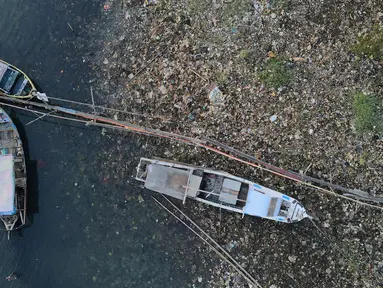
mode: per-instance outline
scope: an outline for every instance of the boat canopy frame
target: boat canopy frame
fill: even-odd
[[[244,214],[243,208],[238,208],[234,205],[220,201],[209,201],[206,196],[205,198],[196,197],[197,193],[211,194],[220,195],[212,191],[207,191],[199,189],[202,177],[193,174],[193,171],[201,169],[205,172],[225,177],[232,180],[251,185],[253,183],[247,180],[232,175],[226,172],[210,169],[203,167],[198,167],[190,165],[181,164],[170,161],[164,161],[155,159],[141,158],[136,172],[136,180],[143,182],[145,188],[182,200],[184,205],[186,202],[186,197],[191,197],[195,200],[221,208]],[[171,182],[169,186],[161,185],[166,180],[161,177],[166,176],[162,173],[158,173],[158,169],[162,169],[168,171],[173,168],[177,168],[172,171],[185,171],[179,173],[185,177],[178,183],[179,187],[175,191]],[[148,169],[155,169],[154,173],[148,177],[149,173],[154,171],[148,171]],[[193,181],[196,177],[201,177],[200,181]],[[237,199],[237,201],[244,202],[248,201],[241,199]],[[150,166],[153,168],[146,167],[146,165],[157,165],[155,166]],[[162,183],[156,186],[155,184],[160,182]]]

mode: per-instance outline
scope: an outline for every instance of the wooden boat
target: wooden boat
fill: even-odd
[[[35,86],[30,78],[22,71],[16,67],[0,59],[0,95],[6,96],[14,98],[25,99],[29,99],[35,97],[43,101],[48,102],[47,96],[43,93],[38,92]]]
[[[19,134],[13,122],[6,112],[0,108],[0,193],[0,218],[4,225],[6,231],[11,231],[19,228],[25,225],[26,217],[27,191],[26,174],[26,165],[23,147]]]
[[[141,158],[137,170],[136,179],[143,182],[145,188],[179,199],[185,203],[186,198],[191,198],[200,202],[231,211],[240,213],[243,215],[250,215],[287,223],[297,222],[305,218],[310,217],[306,212],[305,208],[296,199],[242,178],[234,176],[228,173],[201,167],[196,167],[191,165],[164,160]]]

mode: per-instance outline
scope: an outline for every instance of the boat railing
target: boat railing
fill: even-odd
[[[221,202],[222,201],[211,201],[198,197],[196,197],[195,200],[203,203],[208,204],[212,206],[219,207],[217,208],[223,209],[221,208],[231,211],[241,213],[243,213],[243,209],[238,207],[234,205],[229,204]]]
[[[183,186],[181,187],[185,188],[185,192],[183,202],[183,204],[185,204],[187,196],[187,191],[188,193],[189,186]],[[190,178],[193,172],[193,171],[194,170],[190,169],[188,177],[187,183],[190,183]]]
[[[207,191],[199,189],[196,190],[199,192],[209,194],[205,196],[206,199],[209,195],[213,195],[217,196],[221,195],[218,193],[214,193],[214,189],[211,191]],[[237,199],[237,201],[247,203],[248,201],[241,199]],[[189,189],[193,187],[183,186],[181,187],[187,189]],[[228,205],[230,205],[229,203]]]
[[[147,174],[147,170],[143,170],[142,168],[143,162],[153,163],[148,159],[142,158],[141,157],[139,164],[136,169],[136,180],[143,182],[145,182],[145,178]]]

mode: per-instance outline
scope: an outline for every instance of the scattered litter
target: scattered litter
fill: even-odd
[[[309,134],[312,135],[314,131],[314,130],[310,128],[309,130]]]
[[[191,113],[188,115],[188,119],[191,121],[195,120],[195,116]]]
[[[200,75],[200,74],[195,71],[189,67],[190,72],[191,71],[196,75],[203,80],[207,82],[208,80]]]
[[[306,61],[306,59],[301,57],[292,57],[292,60],[295,62],[301,62]]]
[[[295,263],[297,258],[296,256],[288,256],[288,260],[292,263]]]
[[[14,273],[11,273],[8,277],[7,275],[6,280],[11,281],[16,280],[18,278],[16,274],[17,273],[12,272]]]
[[[146,7],[152,5],[157,5],[159,2],[159,0],[145,0],[144,3],[144,7]]]
[[[232,241],[228,243],[229,244],[224,245],[224,248],[230,252],[235,248],[238,246],[238,242],[236,241]]]
[[[103,7],[104,11],[108,11],[110,8],[111,7],[109,3],[107,2],[106,2]]]
[[[198,277],[197,279],[200,284],[202,281],[202,277]]]
[[[370,187],[375,191],[381,191],[382,183],[374,173],[364,173],[358,156],[346,163],[354,169],[345,169],[340,151],[346,152],[354,149],[353,144],[361,142],[363,149],[371,153],[371,167],[379,167],[376,155],[376,141],[366,142],[352,130],[355,125],[345,97],[339,97],[339,93],[345,94],[354,87],[362,87],[365,80],[372,76],[369,72],[362,77],[353,77],[372,68],[363,61],[356,63],[349,61],[350,53],[347,49],[342,49],[342,44],[356,41],[358,31],[343,18],[344,10],[325,11],[326,16],[338,19],[346,41],[340,42],[332,32],[333,22],[323,21],[317,25],[311,25],[307,15],[313,7],[310,3],[300,5],[298,14],[294,6],[285,7],[286,1],[260,0],[251,0],[250,7],[246,1],[212,1],[217,4],[196,7],[194,1],[175,1],[167,8],[164,1],[141,1],[137,12],[129,7],[127,11],[114,7],[104,14],[119,12],[107,24],[116,30],[103,30],[105,49],[86,60],[98,74],[95,83],[100,83],[108,96],[104,101],[115,108],[142,113],[168,115],[174,126],[150,117],[123,116],[119,112],[119,117],[158,129],[225,140],[228,145],[256,153],[268,147],[259,158],[279,157],[278,161],[289,167],[300,167],[312,160],[319,178],[327,179],[331,177],[360,187],[374,183]],[[274,62],[276,56],[281,58],[281,64],[292,75],[291,84],[267,90],[258,79],[264,70],[264,63]],[[354,233],[350,228],[336,225],[339,215],[328,205],[321,205],[321,215],[331,214],[329,226],[339,229],[339,236],[348,239],[360,239],[374,244],[373,237],[365,233]],[[217,159],[210,154],[202,158],[193,150],[189,152],[182,145],[163,148],[163,158],[179,158],[190,157],[203,164],[212,163]],[[290,265],[289,254],[281,245],[272,252],[265,246],[257,246],[255,239],[250,236],[247,243],[249,250],[256,247],[246,256],[250,259],[257,253],[276,253]],[[211,230],[219,237],[237,232],[239,237],[243,236],[241,230],[236,231],[231,222],[221,222],[221,230],[216,227]],[[303,248],[295,254],[311,259],[311,241],[301,241]],[[347,261],[325,260],[316,270],[323,274],[326,265],[347,266]],[[266,277],[263,287],[283,287],[284,276],[279,280]],[[196,271],[193,278],[197,287],[210,279]],[[191,14],[188,7],[182,3],[192,4],[196,14],[206,7],[206,18]],[[215,19],[214,12],[217,7],[221,11],[227,11],[227,19]],[[290,157],[296,147],[300,149],[303,144],[306,152],[298,157]],[[310,286],[303,275],[293,275],[302,286]],[[236,57],[243,48],[251,52],[245,60]],[[145,10],[160,6],[160,13],[150,13],[150,22]],[[277,79],[284,76],[285,69],[275,69],[277,73],[270,74]],[[328,77],[340,88],[334,89],[322,81]],[[140,31],[130,34],[131,29],[142,26],[146,37],[141,37]],[[316,65],[328,54],[333,56],[327,60],[328,66]],[[280,17],[288,19],[295,26],[281,24],[277,21]],[[185,37],[173,37],[181,27],[187,32]],[[325,124],[342,121],[342,129]],[[339,163],[329,164],[334,155],[340,155]],[[318,253],[328,252],[327,247],[318,245]],[[374,226],[364,218],[363,229]],[[364,252],[360,245],[355,245],[355,254]],[[345,134],[336,141],[331,141],[340,131]],[[315,8],[319,11],[326,5],[318,2]],[[281,243],[286,243],[289,239],[281,234]],[[274,263],[278,270],[287,263]],[[314,43],[310,53],[305,49],[310,43]],[[158,4],[149,8],[141,8],[144,4]],[[111,57],[117,50],[118,62]],[[200,30],[200,25],[206,25],[206,33]],[[231,238],[224,237],[223,244],[229,243]],[[166,90],[164,95],[159,88],[162,84]],[[110,59],[108,65],[102,64],[105,58]],[[286,151],[279,146],[289,143]],[[199,285],[197,280],[200,275],[204,281]],[[378,94],[382,89],[371,86]],[[238,165],[232,167],[233,171],[242,168]],[[309,268],[306,273],[314,273],[315,269]],[[161,53],[167,45],[169,53]],[[367,1],[360,4],[369,6],[373,5]],[[243,10],[237,3],[246,3]],[[119,37],[125,33],[126,37],[122,42]],[[136,77],[139,67],[145,68]],[[331,286],[329,278],[325,278],[325,283]],[[262,267],[260,271],[265,275],[267,271]],[[364,263],[359,266],[363,269],[368,265]],[[284,59],[290,59],[291,63],[285,63]],[[220,110],[214,116],[213,109]],[[302,260],[298,257],[294,265]],[[137,193],[134,201],[138,204]],[[155,40],[159,34],[161,41]],[[154,30],[153,35],[146,32]],[[142,98],[141,103],[135,101]],[[296,130],[302,131],[295,135]]]
[[[71,26],[69,22],[67,22],[67,24],[71,30],[73,33],[74,31],[74,30],[72,26]]]
[[[210,91],[209,95],[209,99],[211,103],[211,104],[216,105],[223,104],[224,100],[224,96],[222,92],[218,87],[219,86],[213,85],[213,87]]]
[[[193,98],[191,96],[187,95],[186,94],[183,98],[184,103],[187,104],[188,104],[193,102]]]
[[[140,194],[138,197],[138,202],[140,203],[144,202],[144,200],[142,196]]]
[[[253,0],[254,13],[255,17],[256,18],[260,18],[262,13],[264,9],[264,7],[263,3],[259,0]]]
[[[163,85],[159,87],[160,92],[164,95],[168,94],[167,93],[167,90],[165,86],[163,86]]]
[[[273,51],[269,51],[267,54],[268,57],[271,58],[275,58],[276,56],[276,55]]]

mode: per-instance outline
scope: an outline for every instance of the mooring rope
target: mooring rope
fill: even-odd
[[[171,206],[175,209],[182,215],[191,223],[204,235],[218,247],[224,254],[238,266],[242,268],[243,269],[245,274],[247,274],[249,278],[251,278],[255,283],[256,281],[236,260],[220,245],[201,228],[190,218],[181,210],[171,201],[163,194],[161,194]]]
[[[353,198],[336,193],[332,191],[304,181],[293,176],[291,176],[263,167],[259,164],[257,164],[244,160],[206,144],[206,141],[174,133],[142,127],[128,122],[124,122],[74,110],[46,104],[26,101],[18,99],[10,99],[6,97],[0,96],[0,99],[26,104],[42,108],[47,110],[54,111],[86,119],[89,121],[81,121],[77,119],[68,118],[60,116],[63,119],[85,123],[92,123],[87,125],[102,126],[98,124],[111,125],[107,128],[122,128],[126,131],[127,130],[146,135],[169,139],[204,148],[231,159],[242,163],[268,172],[273,174],[296,182],[300,184],[339,198],[345,199],[352,202],[357,203],[363,206],[369,207],[383,211],[383,207],[382,207],[357,200]],[[43,114],[47,114],[36,110],[21,107],[2,102],[2,104],[15,108]],[[52,117],[61,118],[53,114],[47,115],[45,117]]]
[[[118,109],[96,105],[81,102],[60,98],[50,97],[46,97],[49,99],[68,103],[85,106],[87,107],[100,109],[102,110],[116,112],[120,113],[134,116],[138,116],[148,118],[157,118],[162,120],[167,123],[173,123],[170,121],[168,121],[168,118],[163,116],[157,115],[143,114],[145,113],[130,112]]]
[[[313,219],[309,218],[308,218],[315,228],[316,228],[320,235],[321,235],[339,252],[348,263],[351,263],[349,262],[353,260],[349,258],[351,257],[350,255],[346,255],[343,250],[339,247],[339,245],[323,232],[323,230],[319,228],[319,226],[315,223]],[[378,281],[380,281],[379,280],[376,274],[374,273],[372,273],[375,280]],[[370,264],[371,265],[373,265],[373,261],[369,255],[368,256]]]
[[[179,217],[172,212],[154,197],[152,197],[158,205],[159,205],[171,215],[175,218],[180,222],[192,232],[204,242],[227,263],[231,266],[243,277],[247,280],[249,284],[253,285],[254,287],[263,288],[241,265],[216,242],[205,232],[195,223],[181,211],[181,214],[184,216],[199,230],[211,241],[217,246],[215,247],[210,243],[205,238]],[[223,254],[217,249],[219,249],[225,253]],[[163,195],[168,201],[168,199]]]

